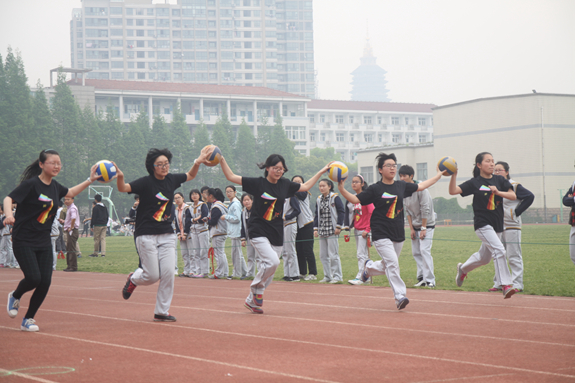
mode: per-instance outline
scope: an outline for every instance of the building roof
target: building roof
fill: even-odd
[[[186,93],[199,94],[229,95],[252,96],[276,97],[291,98],[298,98],[303,100],[307,99],[303,96],[264,87],[254,87],[231,85],[220,85],[208,84],[186,83],[156,82],[138,81],[109,80],[85,79],[85,85],[90,86],[102,90],[122,90],[129,91],[162,92]],[[70,80],[68,85],[76,85],[78,82]]]
[[[545,93],[536,93],[534,90],[532,93],[522,94],[517,95],[497,96],[493,97],[481,98],[450,104],[439,106],[435,106],[433,109],[435,110],[457,106],[467,104],[484,101],[513,98],[534,97],[547,96],[570,97],[575,97],[575,94],[567,94]]]
[[[432,113],[432,109],[437,106],[433,104],[399,103],[393,102],[352,101],[334,100],[321,100],[315,99],[308,102],[307,107],[308,109],[320,109],[351,110],[397,112],[428,113]]]

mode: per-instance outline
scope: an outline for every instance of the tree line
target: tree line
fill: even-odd
[[[106,112],[100,111],[96,115],[90,107],[80,108],[74,98],[63,73],[59,73],[53,96],[49,101],[39,80],[33,93],[29,87],[23,60],[9,48],[4,60],[0,54],[0,131],[2,135],[0,142],[0,151],[2,158],[0,169],[0,195],[5,196],[18,185],[22,171],[45,149],[56,149],[60,154],[63,166],[56,180],[67,187],[74,186],[87,178],[92,165],[100,160],[107,159],[115,162],[123,170],[127,182],[146,175],[145,158],[149,148],[168,148],[173,154],[171,172],[187,172],[203,147],[210,144],[218,145],[234,173],[244,176],[260,176],[264,174],[255,164],[264,162],[269,154],[278,153],[284,156],[289,170],[285,177],[290,178],[297,173],[307,179],[314,175],[321,166],[332,160],[340,160],[340,156],[333,148],[313,149],[310,156],[302,156],[287,137],[280,117],[271,124],[264,118],[260,121],[257,138],[253,133],[251,127],[243,120],[237,130],[231,123],[225,110],[210,130],[201,120],[195,128],[192,135],[179,106],[174,109],[172,123],[167,123],[161,115],[154,115],[152,129],[150,129],[148,113],[142,107],[139,114],[127,124],[122,123],[111,105]],[[204,185],[223,188],[229,184],[218,166],[213,168],[202,166],[196,178],[182,187],[186,199],[190,190]],[[112,192],[111,197],[120,216],[126,215],[133,202],[133,197],[117,192],[115,182],[111,182]],[[90,204],[88,193],[84,192],[76,198],[76,204],[85,212]],[[357,169],[357,165],[348,164],[350,170]]]

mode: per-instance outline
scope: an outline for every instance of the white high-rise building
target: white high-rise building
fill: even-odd
[[[86,78],[105,80],[115,80],[181,82],[228,85],[263,86],[311,98],[315,97],[314,51],[313,46],[313,13],[311,0],[177,0],[176,4],[156,3],[151,0],[82,0],[82,8],[73,10],[70,26],[71,46],[71,68],[92,70]]]

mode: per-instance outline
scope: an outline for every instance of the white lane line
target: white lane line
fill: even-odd
[[[299,340],[242,333],[186,326],[174,324],[170,324],[168,328],[177,328],[181,329],[208,332],[229,336],[235,336],[252,338],[275,341],[279,341],[323,347],[330,347],[340,349],[357,351],[378,353],[395,356],[467,365],[490,368],[494,368],[520,372],[569,378],[575,379],[575,375],[571,375],[507,366],[437,357],[368,348]],[[77,341],[148,352],[162,355],[179,357],[193,360],[246,369],[259,372],[291,377],[321,382],[331,382],[328,381],[276,372],[272,372],[265,370],[223,362],[200,358],[140,348],[136,347],[96,341],[59,335],[43,333],[38,334]],[[158,326],[155,322],[133,320],[124,318],[111,317],[98,315],[54,310],[48,310],[44,309],[44,311],[58,312],[64,314],[86,316],[101,319],[105,319]],[[7,328],[1,325],[0,328]]]
[[[314,382],[329,383],[340,383],[335,381],[314,378],[275,371],[272,371],[231,363],[179,354],[154,350],[131,346],[91,340],[66,336],[39,332],[38,335],[92,344],[136,351],[165,356],[191,360],[199,362],[208,363],[251,371],[259,373],[310,381]],[[147,322],[91,315],[87,315],[89,316],[106,319],[110,319],[123,320],[133,322],[150,324],[154,322]],[[170,324],[170,327],[176,327],[185,328],[187,327]],[[57,383],[45,380],[37,380],[46,383]],[[8,327],[0,326],[0,328],[9,329]],[[28,376],[23,376],[27,378],[33,378]],[[78,314],[70,312],[69,314]],[[87,314],[79,314],[80,315],[85,315]]]
[[[3,373],[7,375],[0,376],[0,378],[6,377],[9,376],[15,376],[43,383],[57,383],[57,382],[49,380],[26,374],[18,372],[14,372],[9,370],[7,370],[0,368],[0,373]]]
[[[465,377],[451,378],[442,379],[438,380],[429,380],[417,382],[411,382],[414,383],[434,383],[441,382],[460,381],[464,380],[483,379],[492,378],[496,377],[505,376],[515,375],[513,374],[498,374],[494,375],[474,376]]]

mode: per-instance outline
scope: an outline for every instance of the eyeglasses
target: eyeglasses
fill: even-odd
[[[165,163],[154,164],[154,167],[159,168],[160,168],[164,169],[169,167],[171,163],[167,162]]]
[[[385,164],[387,165],[383,165],[383,167],[387,167],[388,168],[393,169],[397,168],[397,164]]]
[[[505,171],[504,169],[494,169],[494,173],[506,172]]]
[[[361,184],[361,182],[359,181],[353,181],[350,183],[355,184]]]
[[[56,167],[62,168],[62,163],[58,162],[46,162],[44,164],[46,165],[50,165]]]
[[[270,168],[275,172],[279,172],[284,173],[285,171],[286,170],[282,167],[275,166]]]

